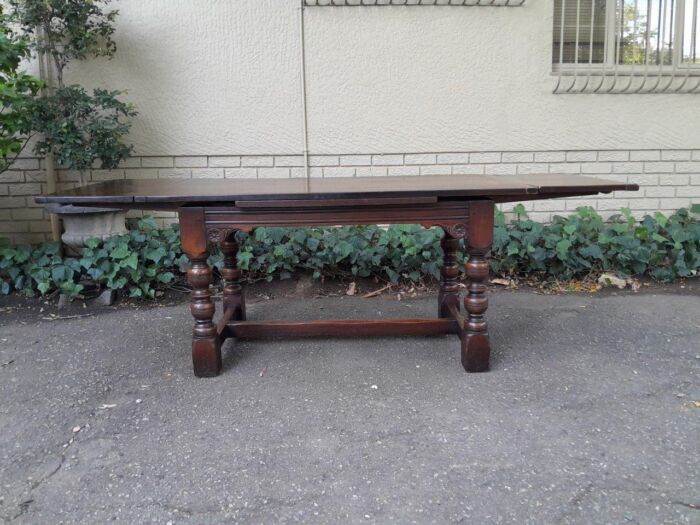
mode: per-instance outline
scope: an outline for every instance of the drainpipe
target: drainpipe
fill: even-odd
[[[306,75],[305,33],[304,14],[305,11],[304,0],[300,0],[300,6],[299,10],[300,16],[299,28],[300,32],[300,69],[301,87],[302,109],[303,152],[304,158],[305,179],[306,183],[306,191],[310,192],[310,178],[309,155],[308,124],[307,96]]]
[[[49,95],[53,89],[53,82],[52,67],[49,56],[44,52],[39,53],[39,75],[44,84],[41,92],[44,97]],[[50,151],[45,154],[44,164],[47,180],[47,189],[48,193],[52,193],[56,191],[57,181],[57,175],[53,151]],[[50,214],[51,229],[52,241],[59,242],[61,238],[61,223],[59,217],[54,214]],[[37,35],[42,40],[44,35],[42,28],[37,28]]]

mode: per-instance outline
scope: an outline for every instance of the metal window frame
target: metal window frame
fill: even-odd
[[[524,5],[527,0],[303,0],[305,7],[383,7],[416,6],[451,7],[473,7],[477,6],[490,7],[519,7]]]
[[[579,61],[578,48],[580,26],[579,21],[581,0],[559,0],[561,4],[562,20],[560,32],[559,53],[559,62],[553,61],[551,74],[559,76],[553,92],[557,94],[578,93],[700,93],[700,64],[683,62],[683,45],[687,12],[685,0],[659,0],[660,8],[665,1],[675,14],[673,33],[671,64],[664,64],[662,58],[658,66],[649,67],[649,31],[647,30],[647,51],[644,66],[619,63],[621,33],[617,33],[625,0],[606,0],[606,19],[603,63],[592,63],[592,44],[588,61]],[[567,2],[575,2],[577,7],[575,63],[563,63],[564,20]],[[657,39],[663,42],[666,25],[667,7],[660,12],[661,20]],[[694,24],[695,31],[691,35],[691,50],[697,45],[697,29]],[[693,17],[697,20],[698,4],[699,0],[687,0],[693,4]],[[647,0],[647,13],[651,12],[652,0]],[[594,24],[594,14],[591,16],[591,43]],[[583,83],[577,82],[580,77],[584,77]],[[592,12],[595,7],[595,0],[592,1]],[[691,78],[696,82],[688,84]]]

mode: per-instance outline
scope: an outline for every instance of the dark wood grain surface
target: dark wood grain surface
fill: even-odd
[[[356,177],[312,179],[308,182],[304,179],[227,179],[173,180],[161,179],[108,181],[35,198],[38,203],[56,203],[82,205],[116,205],[139,208],[204,204],[216,202],[227,203],[262,200],[324,201],[330,199],[415,198],[437,197],[442,198],[492,198],[501,202],[603,193],[619,190],[636,191],[637,185],[574,175],[547,174],[516,176],[460,175],[448,176]]]

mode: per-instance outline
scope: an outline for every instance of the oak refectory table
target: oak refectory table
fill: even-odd
[[[191,312],[195,319],[192,348],[194,372],[199,377],[217,376],[221,369],[221,344],[227,338],[322,336],[378,336],[401,335],[425,336],[455,333],[461,338],[461,362],[468,372],[486,371],[489,366],[490,346],[485,315],[488,304],[486,293],[489,268],[487,257],[493,240],[494,205],[498,203],[638,190],[637,185],[602,180],[575,175],[548,175],[518,176],[451,176],[244,180],[121,180],[100,183],[36,198],[37,202],[128,209],[177,211],[181,229],[182,248],[192,261],[187,276],[192,287]],[[240,270],[237,265],[236,231],[251,232],[258,227],[289,227],[410,223],[443,228],[444,262],[438,298],[437,319],[294,321],[267,321],[247,320]],[[224,255],[223,278],[223,314],[218,322],[214,321],[215,309],[210,290],[212,271],[207,262],[210,244],[219,244]],[[468,287],[461,309],[459,297],[457,251],[463,238],[469,257],[465,265]]]

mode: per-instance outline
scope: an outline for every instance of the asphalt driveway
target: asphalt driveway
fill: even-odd
[[[693,403],[700,400],[700,295],[666,293],[617,296],[552,296],[504,292],[492,294],[489,316],[494,352],[491,373],[468,375],[461,370],[456,337],[342,340],[338,339],[228,342],[225,348],[225,372],[213,380],[194,379],[189,356],[190,315],[185,305],[144,309],[121,308],[94,316],[52,320],[38,316],[21,321],[0,314],[0,517],[10,523],[453,523],[700,523],[700,408]],[[433,316],[435,298],[401,300],[342,298],[276,300],[249,306],[252,318]]]

